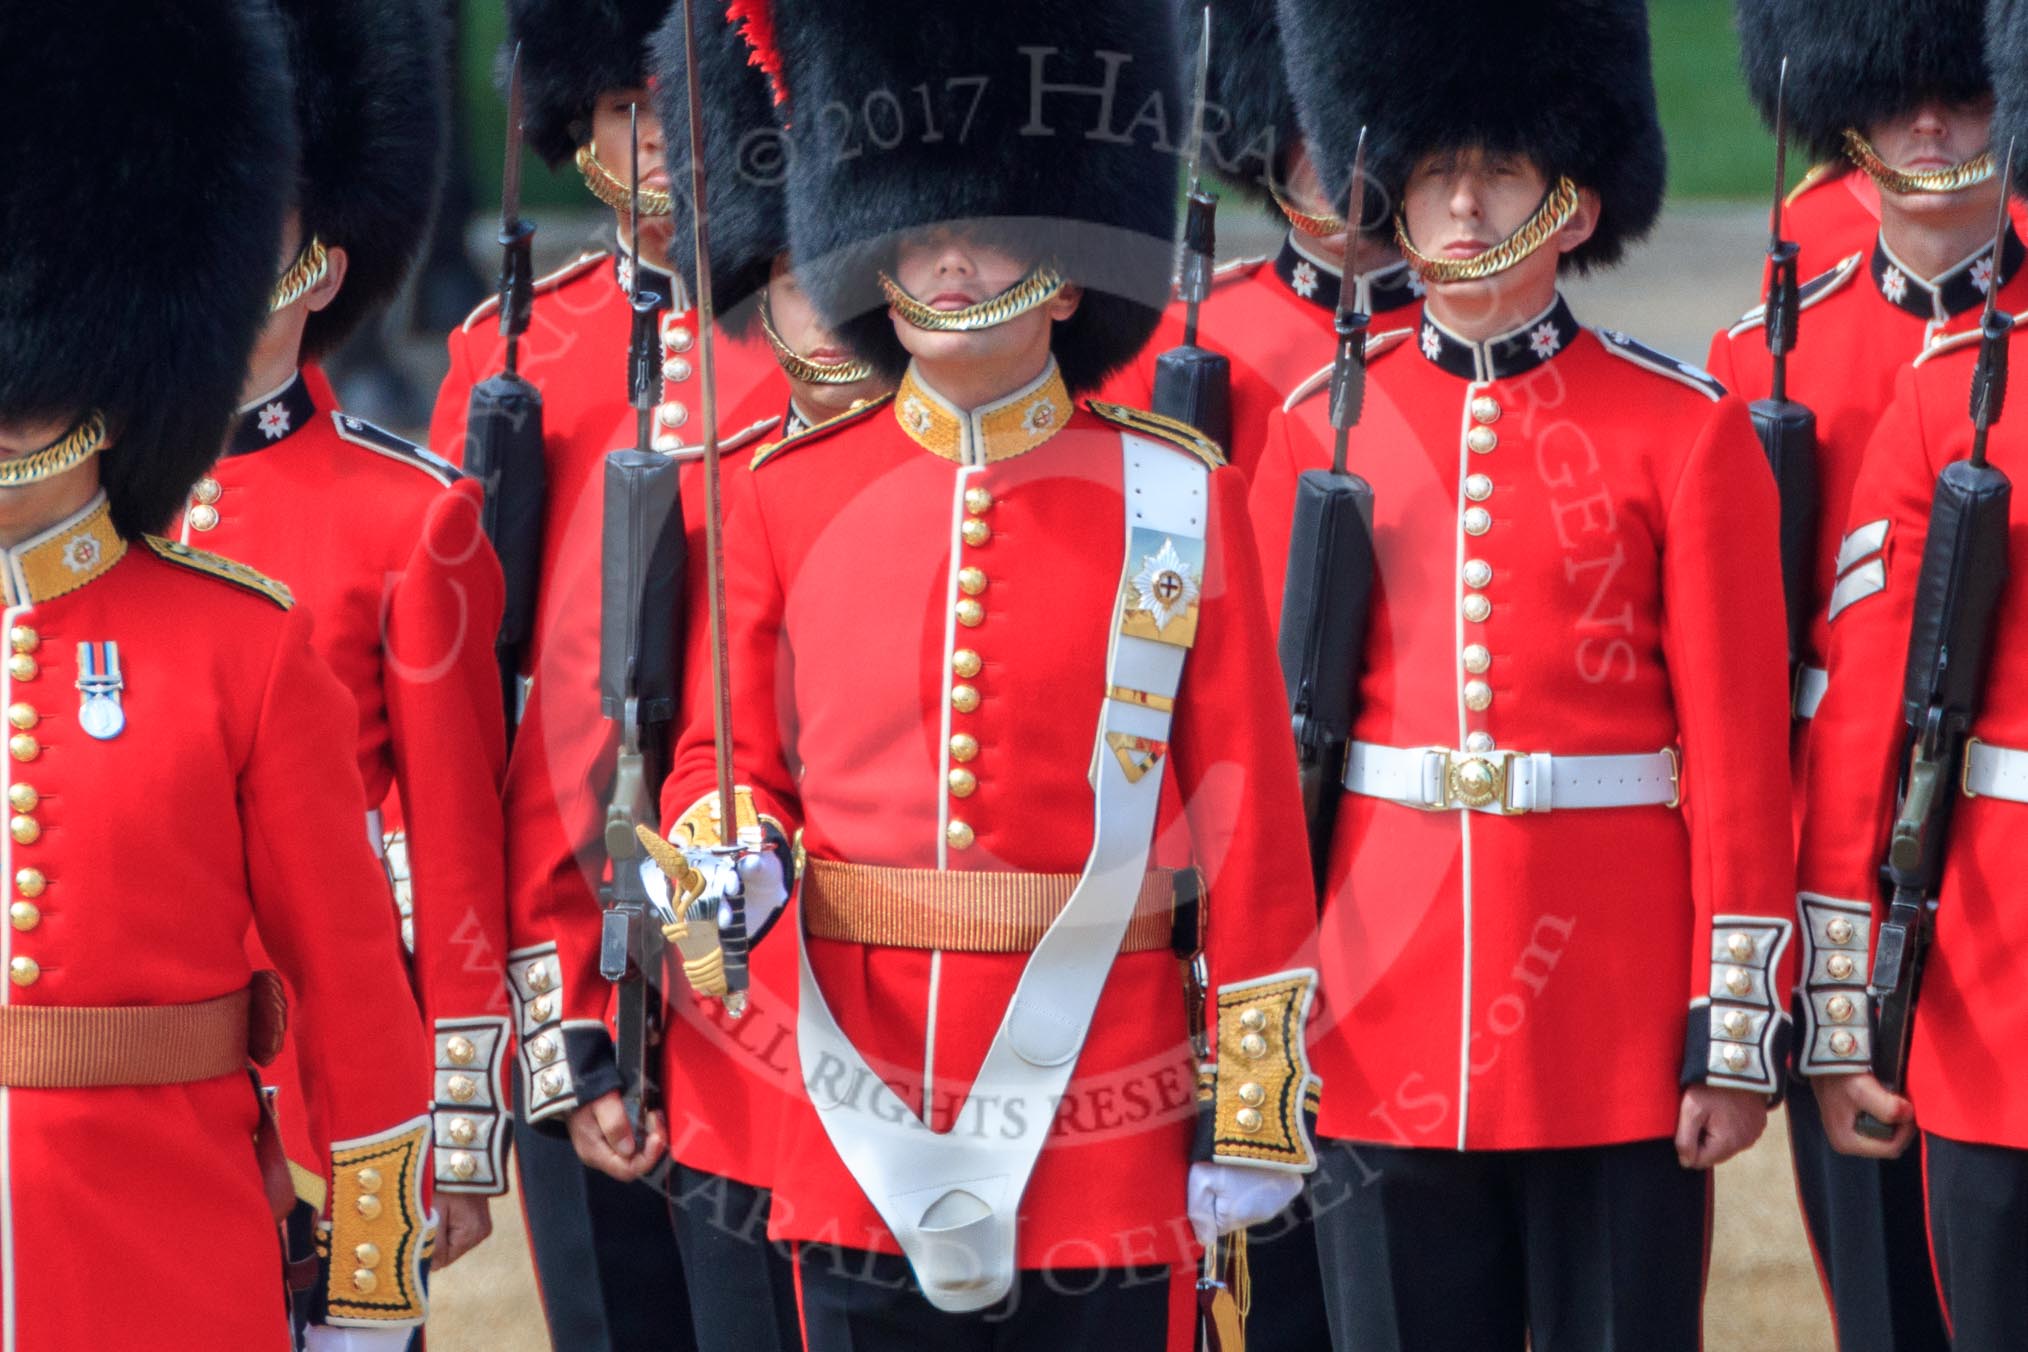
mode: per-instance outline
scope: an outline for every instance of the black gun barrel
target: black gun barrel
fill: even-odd
[[[1372,531],[1374,497],[1370,485],[1358,476],[1321,470],[1302,472],[1297,481],[1278,649],[1298,753],[1317,894],[1323,896],[1329,847],[1335,827],[1344,757],[1357,708],[1356,681],[1360,670],[1376,568]]]

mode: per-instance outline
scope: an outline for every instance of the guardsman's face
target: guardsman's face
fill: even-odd
[[[797,355],[822,365],[852,361],[854,354],[827,326],[789,266],[786,254],[776,257],[767,289],[768,316],[778,336]],[[855,399],[873,396],[881,383],[877,376],[854,384],[806,387],[794,381],[799,401],[811,412],[847,410]]]
[[[1473,149],[1448,150],[1425,157],[1414,169],[1406,189],[1404,208],[1411,238],[1420,252],[1432,258],[1470,258],[1494,246],[1525,224],[1539,207],[1549,185],[1544,174],[1528,158]]]
[[[1894,118],[1884,120],[1863,129],[1878,156],[1890,167],[1905,172],[1941,171],[1971,159],[1990,148],[1994,97],[1990,94],[1959,104],[1932,99]],[[1951,193],[1883,194],[1883,213],[1900,219],[1895,223],[1931,228],[1947,228],[1962,222],[1968,229],[1993,219],[1998,207],[1999,184],[1997,175],[1982,183]]]
[[[619,184],[625,185],[630,181],[631,161],[632,110],[638,108],[638,129],[640,186],[645,190],[669,190],[669,180],[664,158],[665,142],[662,128],[645,88],[627,88],[604,91],[594,103],[592,122],[592,146],[597,159]],[[639,224],[645,250],[651,258],[663,256],[673,232],[669,217],[642,215]],[[615,208],[623,239],[629,217],[625,205]]]
[[[933,309],[955,312],[991,298],[1019,283],[1028,274],[1033,262],[995,243],[978,239],[951,227],[936,227],[905,236],[897,251],[894,279],[910,294]],[[917,329],[896,317],[895,326],[905,348],[917,357],[944,360],[993,356],[1048,345],[1051,325],[1075,313],[1081,294],[1073,285],[1049,302],[992,328],[966,333],[939,333]]]
[[[1403,212],[1412,242],[1424,255],[1439,259],[1469,259],[1502,242],[1528,222],[1542,204],[1549,187],[1547,175],[1528,157],[1469,148],[1435,152],[1418,162],[1404,190]],[[1579,209],[1551,241],[1496,276],[1476,281],[1437,283],[1433,287],[1455,305],[1553,289],[1561,257],[1590,238],[1598,223],[1598,197],[1591,189],[1579,189]]]
[[[1994,97],[1990,93],[1960,104],[1931,99],[1900,115],[1866,127],[1864,132],[1881,159],[1892,168],[1909,173],[1947,169],[1975,157],[1990,147]]]

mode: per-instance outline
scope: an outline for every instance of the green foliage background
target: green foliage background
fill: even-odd
[[[1675,198],[1758,199],[1768,193],[1772,143],[1747,101],[1739,72],[1731,0],[1650,0],[1651,27],[1658,97],[1667,132],[1670,192]],[[475,200],[482,209],[497,199],[504,144],[504,107],[494,84],[495,60],[504,27],[500,0],[461,0],[461,97]],[[550,175],[531,155],[524,170],[525,199],[532,204],[581,205],[587,200],[572,169]],[[1793,163],[1792,180],[1808,167]]]

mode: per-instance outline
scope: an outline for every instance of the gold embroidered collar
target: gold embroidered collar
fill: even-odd
[[[896,420],[913,441],[941,458],[968,465],[985,464],[1023,454],[1047,442],[1066,424],[1075,408],[1053,357],[1042,374],[1013,394],[968,412],[958,409],[921,379],[913,362],[905,373],[892,405]]]
[[[127,544],[113,528],[107,497],[101,491],[78,513],[10,549],[0,550],[6,604],[10,607],[39,604],[78,589],[111,569],[126,552]]]

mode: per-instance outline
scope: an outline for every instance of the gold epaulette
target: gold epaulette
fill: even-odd
[[[556,270],[536,279],[530,285],[531,295],[540,294],[573,279],[610,256],[610,251],[594,250],[580,255]],[[468,332],[481,320],[498,311],[501,298],[496,294],[483,301],[471,311],[461,325],[462,330]]]
[[[167,562],[214,577],[264,597],[285,610],[293,606],[293,595],[287,585],[239,562],[218,554],[153,535],[143,535],[144,541],[155,554]]]
[[[1096,400],[1086,400],[1086,408],[1099,418],[1137,434],[1170,444],[1194,454],[1208,466],[1216,470],[1226,464],[1226,459],[1216,444],[1208,440],[1189,424],[1160,414]]]
[[[756,470],[783,451],[820,438],[839,428],[858,421],[891,403],[894,396],[891,392],[873,399],[862,401],[846,412],[809,426],[762,447],[751,462],[751,468]]]

